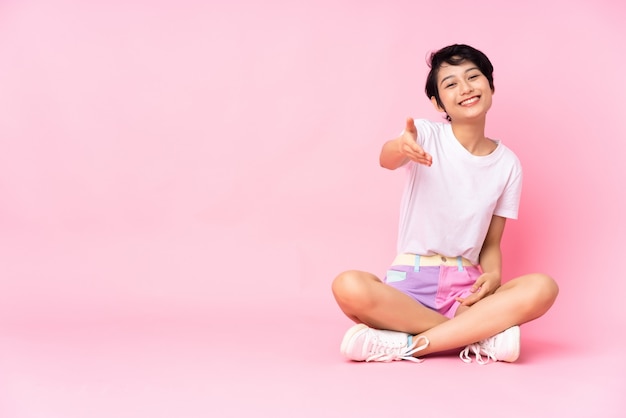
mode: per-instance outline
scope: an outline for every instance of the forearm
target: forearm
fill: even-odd
[[[407,160],[407,156],[401,152],[401,137],[400,137],[387,141],[383,146],[379,158],[381,167],[388,168],[386,169],[394,170],[400,167],[405,164]]]
[[[502,255],[500,245],[495,243],[490,245],[484,245],[481,251],[479,261],[483,273],[487,273],[492,274],[501,279],[502,265]]]

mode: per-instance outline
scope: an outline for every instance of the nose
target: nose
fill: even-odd
[[[462,95],[469,93],[473,91],[473,87],[472,86],[468,81],[464,80],[462,80],[459,85],[460,87],[460,91]]]

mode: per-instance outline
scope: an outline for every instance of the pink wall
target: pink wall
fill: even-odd
[[[626,290],[619,262],[623,257],[625,226],[624,164],[626,129],[624,125],[625,7],[621,1],[530,1],[513,3],[487,0],[435,2],[395,1],[216,1],[100,2],[17,0],[0,2],[0,312],[5,319],[107,315],[117,311],[137,314],[201,309],[216,303],[312,296],[330,305],[329,282],[341,269],[360,268],[380,273],[393,256],[400,188],[404,176],[377,168],[377,155],[382,142],[399,132],[407,115],[438,118],[423,92],[427,52],[454,42],[470,43],[487,53],[495,65],[496,94],[487,133],[501,139],[518,153],[527,172],[520,220],[509,223],[505,241],[506,274],[542,271],[552,274],[562,286],[560,300],[536,329],[578,334],[583,329],[592,334],[598,321],[626,320],[621,296]]]

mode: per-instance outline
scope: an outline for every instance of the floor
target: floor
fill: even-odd
[[[424,2],[224,1],[90,2],[71,0],[0,1],[0,374],[0,418],[415,417],[488,417],[626,418],[626,357],[623,353],[626,285],[619,263],[626,233],[624,192],[606,185],[624,178],[623,84],[613,75],[623,66],[624,1],[492,2]],[[382,273],[393,255],[401,176],[388,176],[375,166],[381,143],[408,115],[441,119],[420,92],[427,51],[456,41],[483,47],[497,62],[498,101],[490,131],[510,144],[524,164],[524,192],[519,221],[508,223],[503,248],[507,278],[536,269],[554,276],[562,287],[556,306],[543,319],[522,327],[522,356],[516,364],[464,364],[456,354],[427,357],[423,363],[364,364],[348,362],[339,355],[340,340],[350,324],[332,301],[328,281],[342,269],[355,268]],[[589,147],[590,139],[614,139],[609,147]]]
[[[531,323],[522,328],[522,355],[517,363],[465,364],[454,354],[426,358],[422,363],[399,362],[384,364],[347,362],[338,354],[338,347],[343,333],[350,324],[338,311],[328,297],[267,300],[260,305],[234,306],[231,302],[214,303],[204,311],[171,314],[86,315],[72,319],[4,320],[0,343],[0,415],[4,418],[152,417],[386,417],[402,415],[513,417],[626,417],[626,402],[623,395],[626,379],[626,362],[620,348],[603,342],[567,340],[557,332],[549,335]]]

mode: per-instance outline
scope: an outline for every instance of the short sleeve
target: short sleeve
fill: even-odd
[[[520,203],[523,179],[523,174],[518,160],[517,163],[508,180],[504,190],[497,202],[494,212],[495,215],[507,218],[514,219],[518,218],[519,207]]]

